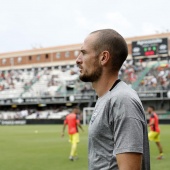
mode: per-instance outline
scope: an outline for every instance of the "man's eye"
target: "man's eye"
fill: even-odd
[[[86,54],[86,53],[83,49],[81,52],[83,55]]]
[[[87,53],[84,51],[82,51],[82,54],[85,55]]]

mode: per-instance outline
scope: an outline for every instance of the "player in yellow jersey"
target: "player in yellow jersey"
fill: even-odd
[[[84,131],[80,123],[80,119],[79,119],[78,115],[80,112],[79,108],[74,108],[72,112],[66,116],[65,121],[64,119],[64,124],[63,128],[62,137],[64,136],[65,129],[68,124],[69,143],[70,141],[71,143],[71,150],[69,158],[72,162],[73,160],[78,158],[77,155],[77,145],[79,142],[79,136],[78,127],[80,127],[82,131]]]
[[[158,148],[159,152],[159,156],[156,158],[159,159],[159,160],[163,158],[163,151],[160,141],[160,134],[159,121],[158,116],[155,111],[155,108],[153,106],[149,106],[147,110],[147,111],[150,115],[149,123],[148,126],[150,127],[150,131],[148,135],[148,137],[150,141],[154,141],[156,144]]]

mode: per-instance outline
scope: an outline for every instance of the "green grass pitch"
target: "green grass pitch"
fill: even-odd
[[[66,132],[64,138],[60,138],[62,127],[61,125],[26,125],[24,126],[0,126],[0,170],[87,170],[87,135],[88,131],[86,126],[85,128],[84,126],[85,132],[80,132],[80,142],[78,148],[79,160],[72,162],[69,161],[68,158],[70,150],[70,145],[68,141],[68,137]],[[162,160],[156,160],[158,153],[155,143],[151,142],[150,144],[151,154],[151,170],[169,170],[170,168],[170,125],[161,125],[161,140],[164,152],[165,158]]]

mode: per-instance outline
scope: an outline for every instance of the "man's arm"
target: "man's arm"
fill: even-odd
[[[149,127],[155,124],[155,120],[153,118],[150,123],[148,125]]]
[[[142,160],[142,154],[138,153],[129,153],[131,152],[127,153],[117,154],[116,157],[119,169],[120,170],[141,170]]]
[[[78,121],[77,123],[78,127],[84,132],[84,130],[80,123]]]

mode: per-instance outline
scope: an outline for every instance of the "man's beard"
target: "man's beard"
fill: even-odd
[[[95,68],[93,72],[94,73],[89,74],[88,76],[88,74],[80,75],[79,77],[81,81],[86,82],[94,82],[98,80],[101,76],[102,72],[102,67],[98,64],[95,62],[93,67]]]

